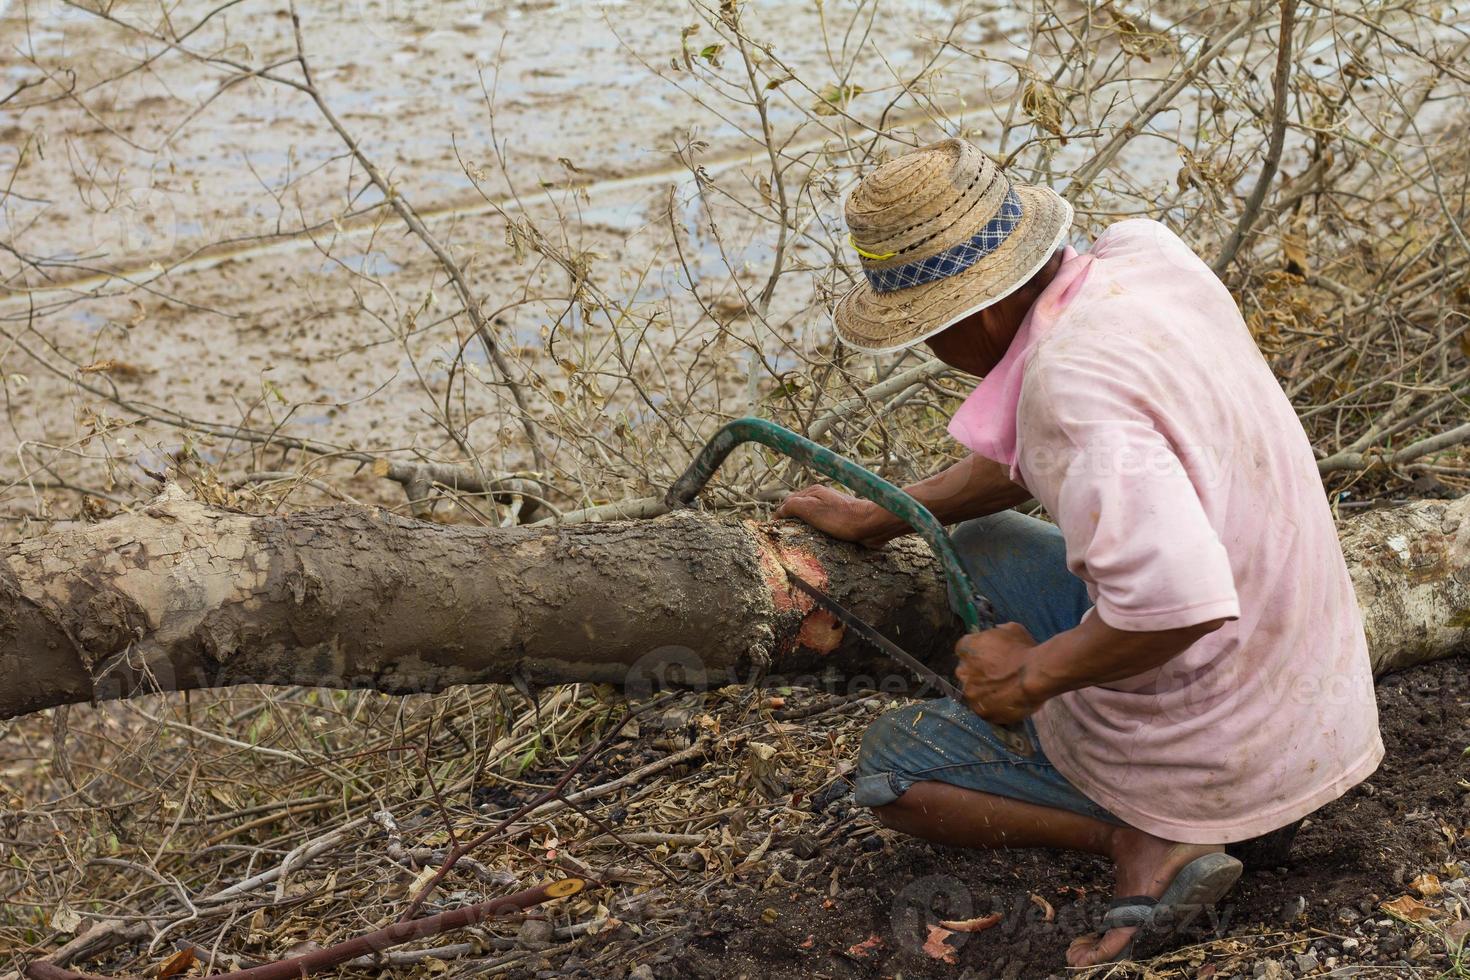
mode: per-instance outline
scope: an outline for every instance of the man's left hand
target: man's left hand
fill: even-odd
[[[1045,700],[1028,692],[1023,684],[1023,668],[1038,642],[1019,623],[1004,623],[984,632],[965,635],[956,645],[958,663],[955,672],[969,707],[988,721],[998,724],[1016,723],[1035,712]]]

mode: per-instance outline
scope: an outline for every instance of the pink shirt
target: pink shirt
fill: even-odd
[[[1059,525],[1066,542],[1068,568],[1085,582],[1104,623],[1121,630],[1163,630],[1227,617],[1229,621],[1162,667],[1122,681],[1066,693],[1046,703],[1035,718],[1043,750],[1082,792],[1133,826],[1168,839],[1197,843],[1232,843],[1278,828],[1332,800],[1373,772],[1382,756],[1371,670],[1358,607],[1310,445],[1294,411],[1261,356],[1229,292],[1176,235],[1154,220],[1128,220],[1110,226],[1086,255],[1067,249],[1059,274],[1033,307],[1005,357],[955,414],[949,432],[974,452],[1007,464]]]

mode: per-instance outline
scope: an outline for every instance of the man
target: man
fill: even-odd
[[[1083,254],[1063,245],[1072,220],[1070,205],[1046,188],[1012,184],[984,155],[962,140],[947,140],[903,156],[875,170],[850,194],[845,214],[866,279],[839,303],[834,320],[845,343],[876,353],[924,343],[945,363],[984,379],[953,417],[948,431],[974,454],[907,490],[946,523],[960,522],[954,538],[977,584],[1006,624],[959,641],[957,672],[968,706],[944,700],[901,709],[879,719],[863,738],[854,794],[888,826],[941,843],[975,847],[1056,847],[1106,854],[1116,864],[1116,897],[1099,934],[1078,938],[1067,952],[1071,966],[1086,966],[1128,955],[1135,932],[1221,899],[1242,870],[1224,847],[1290,825],[1370,775],[1382,756],[1369,660],[1355,599],[1308,439],[1224,286],[1176,236],[1158,222],[1138,219],[1113,224]],[[875,546],[910,530],[880,508],[828,488],[812,487],[790,496],[778,511],[840,538]],[[1023,721],[1038,749],[1031,757],[1010,754],[986,724]],[[1034,496],[1055,526],[1007,509]]]

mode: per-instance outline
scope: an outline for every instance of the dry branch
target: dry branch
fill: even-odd
[[[480,923],[497,916],[525,910],[553,899],[576,893],[583,883],[577,879],[561,879],[484,902],[458,908],[423,918],[397,922],[349,940],[304,954],[264,965],[216,975],[216,980],[289,980],[330,969],[365,955],[380,952],[392,946]],[[44,960],[36,960],[27,967],[26,976],[34,980],[107,980],[94,975],[71,971]]]
[[[1222,275],[1247,239],[1259,215],[1268,190],[1277,173],[1282,155],[1286,125],[1286,111],[1292,68],[1292,37],[1295,20],[1296,0],[1281,0],[1280,24],[1278,38],[1278,55],[1273,77],[1272,127],[1265,155],[1255,185],[1244,206],[1232,233],[1213,263],[1213,269],[1217,275]]]
[[[1348,451],[1337,453],[1318,462],[1319,472],[1326,473],[1342,470],[1364,470],[1379,462],[1391,466],[1397,466],[1412,462],[1426,456],[1459,446],[1470,440],[1470,422],[1450,430],[1422,439],[1396,450],[1377,453]]]

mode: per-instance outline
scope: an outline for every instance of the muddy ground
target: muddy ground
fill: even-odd
[[[454,872],[430,910],[451,908],[568,873],[603,882],[570,900],[395,950],[389,965],[358,964],[339,975],[561,977],[655,980],[694,978],[1031,978],[1077,976],[1063,967],[1066,943],[1091,929],[1111,893],[1108,865],[1093,857],[1027,851],[984,855],[936,847],[886,831],[846,799],[846,780],[863,728],[896,701],[874,694],[851,699],[800,688],[773,695],[734,687],[685,695],[663,713],[643,715],[577,778],[575,789],[612,785],[635,770],[646,774],[589,805],[594,824],[571,810],[533,822]],[[606,709],[564,686],[505,728],[493,721],[499,693],[481,688],[456,720],[436,709],[442,700],[348,695],[200,696],[192,707],[158,697],[72,712],[70,736],[51,726],[16,725],[0,787],[10,805],[5,829],[8,864],[21,872],[0,963],[17,970],[99,918],[139,907],[179,924],[157,945],[138,938],[74,966],[108,977],[146,976],[186,944],[215,959],[210,972],[253,966],[344,939],[398,914],[407,885],[441,862],[445,824],[426,796],[415,754],[389,751],[406,740],[425,745],[457,827],[468,833],[506,816],[562,776],[578,729]],[[1139,949],[1140,961],[1099,970],[1093,976],[1194,980],[1305,976],[1463,978],[1457,944],[1470,922],[1470,785],[1464,753],[1470,742],[1470,659],[1464,656],[1386,677],[1378,686],[1386,759],[1372,779],[1310,817],[1286,861],[1250,870],[1226,902],[1180,934]],[[341,845],[294,872],[280,894],[249,897],[197,922],[137,864],[166,832],[187,835],[157,865],[202,896],[336,829],[353,811],[369,816]],[[257,750],[202,744],[178,753],[175,740],[220,717],[255,718],[247,733]],[[923,950],[929,924],[996,913],[1000,921],[985,932],[949,935],[935,958]],[[296,745],[313,729],[334,761],[328,768],[257,755]],[[348,810],[330,773],[342,765],[367,767],[355,776],[373,792]],[[477,733],[482,728],[507,738],[506,762],[477,773]],[[324,719],[349,710],[360,724],[335,730]],[[758,745],[771,764],[758,774],[750,763]],[[70,772],[83,777],[84,799],[69,789]],[[37,917],[19,903],[47,902]],[[139,735],[143,717],[162,729]]]
[[[665,949],[648,960],[656,976],[790,978],[908,976],[1018,978],[1063,975],[1065,945],[1095,922],[1110,894],[1110,870],[1100,858],[1038,852],[976,854],[940,847],[878,829],[840,797],[825,793],[806,803],[824,814],[797,849],[818,847],[807,861],[787,852],[778,866],[789,886],[742,885],[710,895],[715,908],[691,927],[686,947]],[[1470,683],[1463,658],[1418,668],[1384,679],[1378,686],[1386,759],[1375,777],[1309,818],[1285,864],[1250,870],[1221,909],[1172,940],[1155,946],[1150,975],[1193,977],[1334,975],[1436,976],[1453,967],[1446,944],[1431,931],[1452,921],[1438,914],[1415,927],[1391,916],[1379,906],[1404,894],[1421,897],[1411,883],[1426,872],[1443,881],[1444,894],[1424,901],[1433,906],[1470,895],[1470,879],[1459,876],[1470,854],[1470,791],[1464,754],[1470,743]],[[958,947],[953,965],[924,955],[925,924],[1002,912],[1002,923],[989,931],[947,940]],[[1050,923],[1034,894],[1056,910]],[[1139,975],[1120,967],[1114,976]]]

